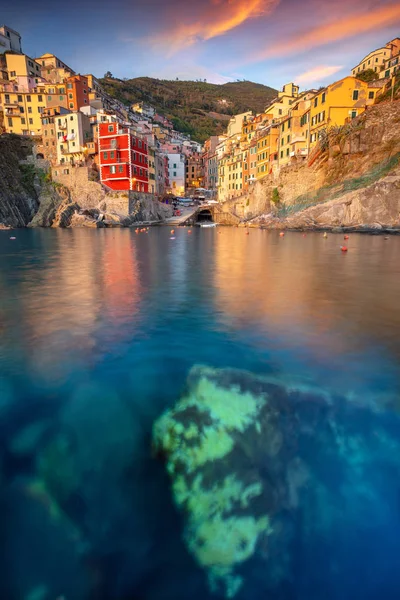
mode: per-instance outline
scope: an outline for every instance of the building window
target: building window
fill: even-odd
[[[278,113],[279,111],[279,115],[282,115],[282,109],[279,109]]]
[[[69,174],[69,169],[64,169],[63,172],[66,176],[67,175]]]
[[[108,132],[112,132],[114,131],[114,127],[113,125],[109,125],[108,128]]]
[[[282,149],[281,154],[281,158],[283,158],[284,153]]]
[[[104,152],[103,155],[103,156],[105,160],[108,159],[108,152]]]
[[[13,123],[12,118],[8,118],[8,126],[11,127],[13,126]]]
[[[175,172],[173,172],[173,176],[176,177],[177,175],[177,173]]]
[[[69,99],[73,99],[73,94],[71,93],[68,94]]]
[[[115,174],[116,172],[116,167],[114,166],[110,166],[110,172],[111,174]]]
[[[357,111],[352,111],[351,113],[351,117],[353,120],[356,116],[357,118]]]
[[[10,74],[11,77],[16,77],[16,71],[11,71]]]
[[[286,151],[286,156],[289,156],[289,151],[290,153],[289,147]]]
[[[112,151],[110,153],[110,158],[113,159],[115,158],[115,153],[116,152]]]
[[[33,125],[33,119],[31,118],[29,118],[29,124],[32,125]]]
[[[74,103],[69,103],[69,108],[73,109],[74,107]]]
[[[64,98],[61,94],[59,97],[60,102],[61,101],[65,100],[64,99]]]
[[[31,102],[31,96],[29,95],[28,94],[26,98],[27,102]]]
[[[21,118],[21,124],[25,124],[26,122],[25,118]]]
[[[119,173],[123,173],[124,169],[123,165],[119,165]]]
[[[52,96],[48,96],[48,100],[49,102],[52,101]]]
[[[287,143],[291,142],[290,141],[290,135],[288,135],[287,138]]]
[[[38,95],[38,100],[39,102],[43,102],[43,96],[42,95]]]
[[[353,93],[353,100],[356,101],[358,100],[359,96],[359,92],[358,90],[354,90]]]
[[[375,92],[371,91],[369,93],[369,99],[373,99],[374,97],[374,93]]]
[[[18,102],[22,102],[23,101],[22,96],[23,95],[18,95],[17,100],[18,98]]]
[[[30,105],[28,108],[28,113],[31,114],[32,114],[32,108]]]
[[[321,103],[325,103],[326,99],[326,93],[324,92],[321,97]]]
[[[73,87],[72,83],[68,83],[67,85],[67,89],[72,89]]]
[[[24,113],[24,108],[23,107],[19,107],[20,113]]]
[[[318,98],[315,98],[314,101],[314,107],[317,107],[318,105]]]

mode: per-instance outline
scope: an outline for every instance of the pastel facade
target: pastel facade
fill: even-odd
[[[6,132],[21,135],[40,135],[42,126],[41,119],[43,113],[46,107],[46,99],[45,94],[29,92],[16,92],[0,92],[0,102],[3,107],[4,113],[4,126]]]
[[[350,75],[322,89],[312,100],[310,114],[310,148],[314,147],[318,141],[320,131],[325,128],[335,126],[340,126],[364,112],[366,106],[374,103],[376,97],[379,93],[380,89],[370,87],[368,83],[355,78]]]
[[[185,168],[186,164],[186,159],[185,155],[179,152],[179,153],[167,153],[168,161],[168,171],[169,189],[174,195],[179,196],[185,196],[185,178],[186,172]]]
[[[5,25],[1,25],[0,28],[0,53],[3,53],[7,51],[11,51],[19,53],[22,53],[21,39],[21,35],[16,31],[12,29]]]
[[[77,164],[85,162],[87,155],[87,143],[92,141],[92,131],[89,118],[81,112],[69,112],[65,114],[61,114],[54,119],[55,125],[57,156],[57,164],[62,164],[66,163],[73,164]]]

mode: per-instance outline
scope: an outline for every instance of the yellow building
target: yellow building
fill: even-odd
[[[282,91],[278,93],[278,98],[276,99],[266,107],[265,112],[271,114],[274,120],[278,120],[286,116],[295,100],[299,97],[299,87],[292,83],[284,85]]]
[[[6,52],[3,56],[4,58],[2,59],[5,63],[9,78],[11,80],[17,77],[31,77],[41,79],[41,69],[40,64],[35,61],[35,60],[24,54],[18,54]]]
[[[6,132],[22,135],[40,135],[42,126],[41,120],[42,114],[46,107],[46,97],[43,93],[25,92],[0,92],[0,102],[4,109],[4,124]]]
[[[278,152],[279,167],[289,164],[294,157],[300,158],[308,155],[309,147],[309,127],[310,111],[313,97],[315,96],[315,92],[307,92],[300,97],[292,106],[287,117],[282,120],[279,125],[279,154]]]
[[[271,169],[274,167],[277,160],[279,133],[279,126],[276,124],[271,124],[259,131],[257,139],[257,179],[261,179],[270,173]]]
[[[361,60],[359,64],[352,68],[352,75],[355,77],[364,71],[371,69],[378,73],[380,72],[383,67],[385,62],[391,55],[390,49],[386,47],[382,47],[371,52]]]
[[[53,83],[63,83],[66,78],[70,77],[76,73],[68,66],[56,56],[54,54],[46,53],[35,59],[40,66],[41,76],[46,80]]]
[[[351,76],[347,76],[323,89],[312,100],[310,114],[310,148],[314,147],[318,140],[320,131],[325,128],[335,126],[341,126],[350,120],[356,117],[364,111],[366,106],[374,103],[376,97],[380,92],[382,88],[376,88],[376,82],[370,85],[365,82]]]

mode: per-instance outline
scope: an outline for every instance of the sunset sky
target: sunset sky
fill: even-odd
[[[196,2],[185,0],[72,0],[62,3],[46,0],[9,0],[1,11],[2,22],[22,33],[24,51],[34,57],[48,51],[56,54],[77,72],[91,72],[100,77],[109,70],[117,77],[151,76],[160,78],[201,79],[217,83],[239,79],[246,79],[280,88],[285,82],[294,81],[302,88],[316,87],[343,77],[368,52],[383,45],[392,38],[400,35],[400,1],[387,0],[200,0]]]

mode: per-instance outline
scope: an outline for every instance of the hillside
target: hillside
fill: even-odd
[[[361,230],[369,229],[378,230],[383,229],[400,232],[400,89],[399,98],[392,102],[383,102],[370,107],[352,122],[340,128],[333,128],[328,139],[328,144],[320,153],[314,152],[314,159],[309,162],[296,161],[281,170],[278,177],[269,175],[257,182],[244,196],[226,202],[223,208],[224,212],[231,212],[248,223],[273,228],[316,229],[349,228]]]
[[[108,78],[100,80],[107,93],[128,105],[140,101],[145,101],[153,105],[159,113],[170,119],[177,130],[191,135],[193,139],[202,142],[212,135],[224,133],[229,116],[250,110],[256,112],[262,112],[266,104],[277,95],[277,91],[272,88],[259,84],[246,81],[229,83],[220,85],[197,81],[172,81],[155,79],[144,77],[127,80]]]

